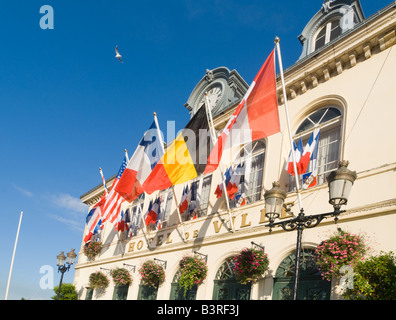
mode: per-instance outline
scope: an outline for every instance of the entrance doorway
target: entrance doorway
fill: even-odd
[[[299,284],[297,295],[297,300],[329,300],[331,291],[331,283],[321,278],[320,272],[313,260],[314,254],[314,249],[303,249],[301,253],[301,264]],[[280,264],[275,274],[273,292],[273,300],[291,300],[293,297],[293,280],[295,269],[295,252],[286,257]]]
[[[227,258],[217,271],[214,282],[213,296],[213,300],[250,300],[251,284],[240,284],[236,279],[233,271],[234,263],[232,258]]]

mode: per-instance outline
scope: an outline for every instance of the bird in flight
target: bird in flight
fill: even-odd
[[[122,55],[119,54],[118,49],[118,45],[116,45],[115,52],[116,52],[116,56],[114,57],[118,58],[118,60],[122,63],[123,63],[122,58],[121,60],[122,56]]]

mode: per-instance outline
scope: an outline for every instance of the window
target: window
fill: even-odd
[[[246,204],[252,203],[260,200],[262,192],[263,175],[265,152],[265,140],[259,140],[245,145],[241,150],[238,160],[234,164],[234,169],[240,164],[244,164],[244,174],[241,178],[237,193],[234,198],[234,200],[230,201],[230,207],[237,207],[237,195],[243,194],[246,200]]]
[[[336,20],[329,21],[328,23],[323,26],[316,37],[315,43],[315,47],[314,51],[322,47],[326,44],[338,37],[341,33],[340,19],[336,19]]]
[[[161,211],[160,209],[161,214],[160,218],[161,222],[161,227],[167,227],[169,223],[169,216],[170,216],[173,199],[173,190],[170,188],[165,191],[162,194]]]
[[[209,175],[205,177],[204,176],[192,181],[190,187],[189,185],[189,190],[191,190],[191,196],[189,206],[187,210],[182,215],[184,221],[193,219],[207,215],[207,211],[209,199],[211,185],[212,179],[212,175]]]
[[[340,155],[341,141],[341,122],[342,116],[340,110],[333,106],[327,106],[316,111],[309,115],[302,123],[297,130],[294,139],[296,145],[301,137],[304,147],[315,129],[320,129],[320,137],[319,141],[317,167],[318,171],[317,182],[317,186],[326,182],[326,178],[329,173],[330,172],[337,169]],[[295,189],[295,179],[293,175],[288,175],[288,191]],[[312,172],[312,164],[311,162],[306,172]],[[302,186],[302,178],[300,175],[300,186]]]
[[[137,235],[140,228],[139,229],[144,203],[145,195],[143,192],[132,204],[132,206],[128,209],[126,213],[128,216],[127,218],[129,230],[128,233],[128,237],[132,237]]]

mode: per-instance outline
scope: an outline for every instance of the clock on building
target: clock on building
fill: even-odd
[[[191,118],[206,102],[205,92],[206,93],[209,101],[209,105],[212,115],[214,116],[225,110],[240,100],[249,87],[239,74],[235,70],[231,71],[225,67],[220,67],[212,70],[206,70],[206,74],[196,86],[192,92],[185,106],[190,112]]]
[[[208,88],[208,91],[203,92],[202,96],[198,105],[198,107],[205,103],[206,103],[206,99],[205,95],[207,92],[207,95],[209,103],[209,109],[211,110],[215,110],[223,96],[223,86],[219,82]]]

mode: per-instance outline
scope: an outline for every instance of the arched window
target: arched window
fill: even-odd
[[[236,279],[233,271],[234,263],[232,258],[227,258],[224,262],[220,267],[217,272],[214,281],[213,300],[250,300],[251,284],[240,284]]]
[[[170,300],[196,300],[196,296],[198,287],[199,286],[195,285],[184,294],[184,289],[180,288],[178,283],[180,279],[181,275],[181,273],[180,268],[176,273],[171,284],[171,287]]]
[[[340,155],[342,136],[342,115],[340,110],[334,105],[329,105],[318,110],[310,114],[301,124],[298,128],[294,137],[295,144],[297,145],[301,137],[303,147],[305,147],[312,133],[320,130],[320,135],[316,165],[317,171],[317,181],[316,185],[326,183],[326,176],[332,171],[337,169]],[[295,180],[294,176],[288,175],[288,191],[295,189]],[[311,161],[306,171],[308,173],[313,171],[313,167],[315,164]],[[300,186],[302,186],[302,177],[300,174]]]
[[[338,37],[341,33],[342,32],[340,24],[340,19],[338,18],[339,19],[332,20],[326,23],[320,30],[316,37],[315,42],[315,46],[314,50],[316,50],[322,47],[326,44]]]
[[[242,147],[238,158],[233,165],[234,170],[239,164],[243,165],[243,174],[240,179],[238,190],[234,198],[230,203],[231,207],[237,207],[238,195],[244,195],[247,204],[260,200],[262,192],[263,176],[265,153],[265,140],[261,139],[247,144]]]
[[[301,260],[299,284],[297,296],[299,300],[328,300],[330,297],[331,284],[327,281],[322,279],[319,271],[316,265],[313,261],[314,251],[313,249],[303,249],[301,253]],[[291,300],[293,296],[293,284],[295,269],[295,252],[285,258],[280,264],[275,274],[273,292],[273,300]]]

